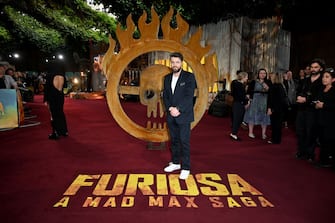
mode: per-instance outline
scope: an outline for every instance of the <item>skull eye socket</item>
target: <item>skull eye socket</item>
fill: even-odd
[[[154,97],[155,96],[155,92],[153,90],[149,89],[150,90],[146,90],[145,93],[145,97],[146,99],[150,99]]]

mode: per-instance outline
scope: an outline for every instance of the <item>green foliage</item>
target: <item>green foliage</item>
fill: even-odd
[[[97,12],[87,5],[86,0],[21,0],[17,1],[9,0],[1,0],[0,5],[0,42],[2,48],[1,55],[12,49],[22,48],[35,49],[42,52],[53,52],[61,48],[71,51],[79,51],[81,55],[88,55],[89,49],[89,44],[94,45],[103,45],[108,43],[108,37],[110,33],[115,40],[115,33],[117,22],[125,27],[127,15],[131,14],[135,25],[145,10],[148,16],[148,23],[151,19],[151,7],[153,7],[161,19],[168,12],[171,6],[191,25],[200,25],[237,16],[262,17],[279,13],[290,8],[294,4],[287,0],[270,1],[258,0],[208,0],[204,1],[184,0],[93,0],[90,1],[103,4],[106,11],[116,16],[117,20],[103,12]],[[140,34],[137,29],[134,33],[135,38],[139,38]],[[177,25],[174,19],[170,22],[173,28]]]
[[[119,22],[123,25],[125,25],[127,16],[131,14],[134,22],[137,23],[138,19],[143,13],[143,11],[147,11],[149,22],[151,18],[151,7],[154,7],[155,10],[160,17],[161,18],[168,12],[171,6],[185,18],[183,19],[189,20],[196,15],[193,9],[193,5],[197,5],[194,2],[187,10],[182,6],[181,1],[165,0],[156,1],[158,0],[148,0],[144,1],[138,0],[117,0],[113,1],[107,0],[96,0],[93,2],[99,3],[103,3],[107,10],[108,10],[112,13],[117,17]]]
[[[99,27],[105,29],[104,31],[107,31],[114,36],[116,27],[117,22],[116,20],[105,13],[99,12],[93,10],[85,3],[81,0],[75,0],[74,2],[76,3],[78,8],[81,12],[85,13],[85,18],[90,20],[96,27]]]
[[[12,38],[10,34],[7,29],[3,26],[0,25],[0,39],[1,43],[3,41],[8,41]]]
[[[9,19],[14,25],[14,29],[16,30],[16,34],[18,38],[23,39],[27,38],[33,43],[40,46],[41,50],[47,52],[56,49],[65,45],[65,41],[62,37],[61,33],[54,29],[52,29],[44,25],[32,17],[26,14],[15,11],[11,6],[5,6],[4,9],[5,13],[7,14]]]
[[[15,46],[24,44],[32,44],[39,50],[43,52],[51,52],[61,48],[65,48],[69,49],[74,46],[79,46],[80,49],[86,51],[87,47],[80,47],[80,44],[84,44],[90,42],[97,43],[108,43],[108,38],[109,34],[115,37],[116,20],[105,13],[95,11],[87,5],[85,0],[63,1],[23,0],[21,1],[9,1],[4,5],[0,3],[0,10],[4,12],[1,16],[0,29],[0,41],[6,43],[9,49],[10,45]]]
[[[78,3],[77,8],[70,8],[66,6],[60,9],[56,8],[47,8],[43,3],[35,8],[36,12],[44,17],[48,21],[49,25],[54,27],[66,35],[78,40],[85,41],[91,40],[95,42],[108,42],[108,34],[114,31],[111,29],[115,28],[116,24],[113,18],[107,16],[101,13],[94,11],[86,5],[84,4],[82,0],[78,0],[74,3]],[[76,10],[78,10],[81,13],[76,13]]]

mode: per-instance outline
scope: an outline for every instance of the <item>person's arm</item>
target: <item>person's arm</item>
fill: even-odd
[[[12,76],[8,75],[6,75],[6,77],[11,87],[17,90],[18,90],[18,86],[17,83]]]
[[[318,99],[316,102],[315,107],[318,109],[322,109],[328,111],[335,112],[335,90],[331,90],[330,93],[331,94],[329,98],[326,100]]]

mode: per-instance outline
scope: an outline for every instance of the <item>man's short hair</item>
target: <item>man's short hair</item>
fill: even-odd
[[[5,72],[6,75],[9,75],[10,70],[11,71],[15,72],[13,68],[7,68]]]
[[[310,64],[315,63],[319,64],[323,70],[326,68],[326,64],[324,60],[320,58],[314,58],[311,62]]]
[[[181,53],[177,52],[174,52],[170,54],[170,58],[173,57],[181,58],[180,59],[182,62],[183,60],[183,55]]]

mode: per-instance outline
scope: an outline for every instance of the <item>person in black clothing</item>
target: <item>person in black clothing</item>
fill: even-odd
[[[237,75],[237,79],[232,81],[231,86],[231,94],[233,98],[232,111],[232,130],[230,134],[230,138],[237,141],[241,139],[237,136],[237,134],[239,129],[242,123],[246,107],[250,105],[249,100],[246,95],[246,87],[245,85],[248,79],[248,73],[244,72],[239,72]]]
[[[182,54],[178,52],[170,53],[170,59],[172,71],[164,77],[163,101],[166,112],[166,119],[171,142],[171,161],[168,166],[164,168],[164,172],[172,172],[181,169],[179,179],[186,180],[189,176],[191,167],[190,154],[190,146],[191,124],[194,120],[194,92],[197,86],[196,82],[195,75],[182,69],[182,66],[184,58]]]
[[[285,111],[286,111],[287,106],[286,99],[286,93],[283,84],[283,79],[281,74],[276,73],[272,75],[270,75],[272,84],[270,89],[269,89],[267,105],[267,112],[270,116],[272,133],[271,138],[272,139],[267,142],[270,144],[279,144],[281,143],[282,133],[282,125]]]
[[[51,118],[52,133],[49,135],[49,139],[59,139],[60,136],[68,136],[68,132],[66,119],[65,114],[63,109],[64,105],[64,95],[63,90],[65,82],[65,77],[64,72],[55,67],[47,74],[45,87],[44,92],[44,102],[47,105],[50,112]]]
[[[296,126],[297,142],[298,146],[296,156],[296,158],[301,159],[307,159],[310,161],[314,161],[315,155],[315,148],[317,144],[316,117],[316,108],[312,101],[316,101],[316,98],[323,87],[321,77],[323,72],[325,68],[325,62],[321,59],[317,58],[317,59],[312,60],[310,68],[311,68],[311,75],[304,79],[303,83],[298,87],[297,92],[297,109]]]
[[[324,86],[318,97],[315,103],[315,107],[317,110],[317,117],[318,115],[317,122],[318,126],[317,129],[319,133],[320,150],[320,154],[319,161],[316,166],[323,167],[330,167],[334,165],[335,145],[335,139],[334,135],[335,125],[335,88],[333,85],[335,82],[335,72],[333,68],[326,68],[322,78],[322,82]]]
[[[286,110],[284,112],[284,126],[287,128],[289,124],[295,123],[294,122],[296,118],[296,91],[298,84],[298,80],[294,79],[293,76],[292,71],[288,70],[284,73],[283,74],[283,80],[284,88],[286,93],[288,105]]]

